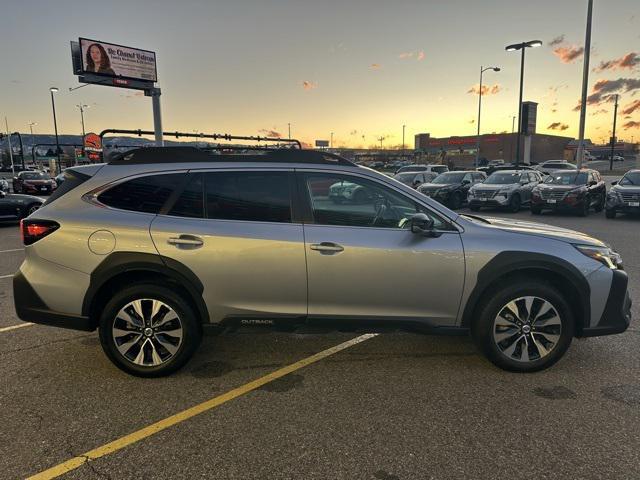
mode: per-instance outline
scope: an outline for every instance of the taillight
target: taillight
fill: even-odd
[[[20,228],[22,240],[25,246],[30,245],[52,233],[60,227],[60,226],[57,222],[45,220],[27,219],[23,219],[20,223]]]

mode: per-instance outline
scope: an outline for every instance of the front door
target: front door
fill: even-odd
[[[171,258],[189,267],[198,277],[204,286],[203,296],[212,322],[218,322],[228,317],[245,318],[303,317],[307,312],[307,289],[303,229],[301,224],[292,223],[291,204],[292,199],[293,173],[287,170],[265,171],[236,170],[193,173],[185,189],[166,215],[159,215],[151,224],[151,235],[160,255]]]
[[[459,232],[445,219],[398,190],[375,180],[339,173],[317,172],[299,173],[299,189],[308,206],[312,220],[304,225],[308,273],[309,317],[411,320],[446,326],[455,325],[464,281],[464,256]],[[419,211],[431,217],[442,234],[435,239],[411,233],[406,219]]]

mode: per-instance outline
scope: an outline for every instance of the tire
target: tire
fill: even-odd
[[[504,370],[516,372],[533,372],[545,369],[553,365],[564,355],[572,340],[575,329],[575,321],[568,303],[557,289],[545,283],[543,279],[536,281],[524,280],[504,285],[491,295],[481,307],[476,321],[471,327],[473,339],[478,347],[492,363]],[[537,311],[536,318],[530,323],[527,314]],[[507,305],[511,302],[515,302],[517,311],[513,312]]]
[[[537,207],[531,206],[531,213],[534,215],[539,215],[542,213],[542,209],[539,207]]]
[[[178,370],[190,359],[200,342],[202,334],[199,319],[190,304],[180,295],[166,286],[149,283],[140,283],[124,288],[115,294],[102,311],[99,327],[100,340],[104,351],[109,358],[118,368],[132,375],[143,377],[158,377],[170,374]],[[151,318],[152,309],[156,304],[151,302],[157,302],[161,305],[158,312]],[[157,326],[153,328],[153,318]],[[141,325],[143,317],[145,326]],[[164,312],[163,317],[157,316]]]
[[[607,219],[615,219],[617,213],[615,209],[606,209],[605,211],[605,215]]]
[[[589,215],[590,207],[590,199],[586,197],[581,208],[578,213],[580,217],[586,217]]]
[[[598,202],[594,208],[595,212],[599,213],[604,209],[605,205],[605,198],[602,194],[601,196],[600,194]]]
[[[452,210],[456,210],[461,208],[463,201],[462,196],[460,192],[456,192],[451,196],[450,206]]]
[[[469,207],[471,211],[478,212],[481,210],[481,206],[471,205]]]
[[[516,194],[513,194],[509,203],[509,211],[513,213],[516,213],[520,211],[521,207],[521,199],[519,194],[515,193]]]
[[[39,209],[41,205],[36,203],[35,203],[28,205],[26,212],[25,218],[33,213]]]

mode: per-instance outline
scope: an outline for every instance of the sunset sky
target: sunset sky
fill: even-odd
[[[0,15],[0,117],[7,116],[12,131],[28,132],[28,122],[38,122],[37,133],[53,133],[49,86],[57,86],[58,125],[61,133],[81,133],[78,102],[92,105],[86,114],[87,132],[111,128],[152,128],[151,100],[136,91],[91,85],[70,93],[67,88],[79,85],[71,67],[69,42],[81,36],[156,51],[158,66],[158,86],[162,88],[163,129],[247,135],[286,134],[289,121],[293,136],[309,143],[334,135],[334,146],[367,146],[377,144],[376,137],[385,137],[384,147],[400,145],[405,123],[407,144],[412,145],[415,133],[428,132],[435,136],[476,134],[477,88],[480,65],[500,66],[501,72],[485,72],[487,93],[483,100],[482,133],[511,131],[512,116],[516,114],[520,54],[503,50],[507,44],[540,38],[545,46],[527,50],[524,100],[539,102],[538,132],[577,136],[579,113],[575,111],[580,95],[587,0],[392,1],[275,0],[249,1],[54,1],[7,0]],[[640,2],[636,0],[595,0],[587,128],[587,136],[598,142],[608,138],[613,116],[612,94],[620,93],[619,138],[640,141]]]

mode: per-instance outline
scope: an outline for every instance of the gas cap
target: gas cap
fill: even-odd
[[[105,230],[99,230],[93,233],[92,233],[88,240],[88,246],[91,252],[98,255],[106,255],[110,253],[114,250],[116,243],[116,239],[112,232]]]

